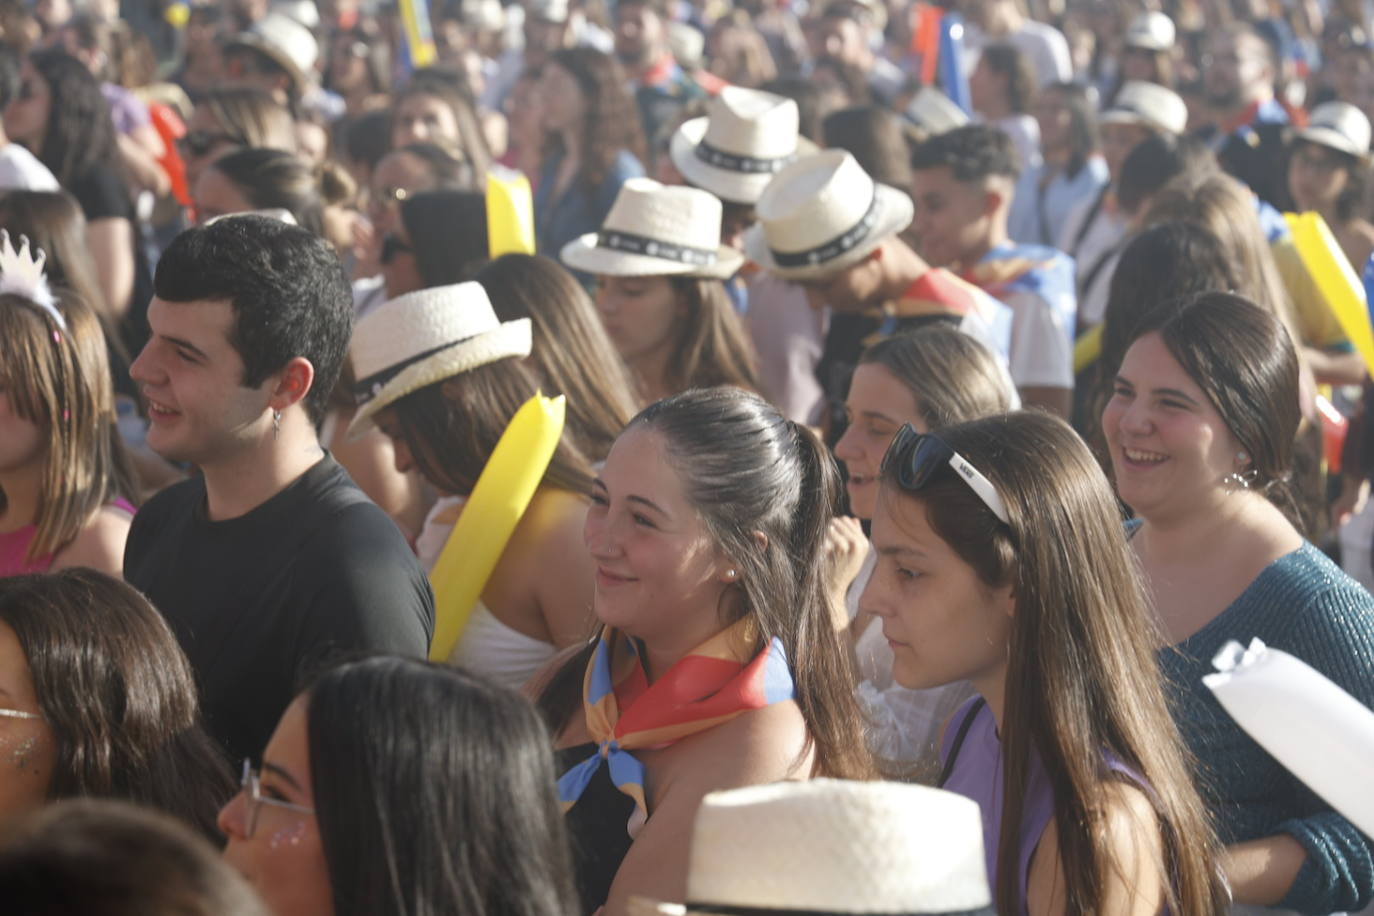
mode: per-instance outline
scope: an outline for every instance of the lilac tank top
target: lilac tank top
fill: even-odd
[[[985,857],[989,886],[995,889],[997,880],[997,856],[1000,837],[1003,799],[1000,743],[991,711],[979,697],[964,703],[951,719],[943,740],[942,759],[948,761],[958,732],[975,703],[979,707],[974,715],[952,769],[942,787],[947,790],[966,796],[978,803],[981,808]],[[1017,877],[1022,916],[1028,912],[1025,903],[1029,865],[1032,855],[1054,812],[1054,795],[1038,755],[1031,754],[1017,853]]]

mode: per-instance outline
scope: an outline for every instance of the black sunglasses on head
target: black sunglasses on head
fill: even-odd
[[[1009,516],[1004,502],[991,482],[969,462],[937,435],[919,433],[909,424],[905,424],[897,433],[885,453],[881,466],[883,473],[894,472],[900,487],[914,493],[926,487],[937,470],[945,467],[953,468],[959,476],[1003,524],[1010,525]]]

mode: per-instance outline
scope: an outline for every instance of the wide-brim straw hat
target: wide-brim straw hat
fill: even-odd
[[[707,795],[697,813],[691,844],[685,904],[631,898],[629,909],[632,916],[682,916],[687,913],[745,916],[779,913],[849,914],[918,916],[925,914],[993,915],[991,890],[987,879],[981,816],[977,803],[953,793],[917,785],[820,779],[730,790]]]
[[[1358,108],[1346,102],[1334,101],[1320,105],[1312,111],[1307,126],[1296,131],[1296,138],[1352,155],[1363,161],[1370,155],[1371,125],[1366,115]]]
[[[906,117],[916,125],[934,136],[971,124],[969,115],[940,90],[930,86],[924,86],[916,93],[905,110]]]
[[[529,356],[532,346],[531,321],[525,318],[503,323],[497,318],[484,287],[475,281],[420,290],[390,300],[366,315],[356,325],[349,350],[356,380],[354,392],[359,405],[349,432],[354,436],[370,426],[374,415],[399,399],[422,388],[501,359]]]
[[[1135,48],[1155,52],[1164,52],[1173,49],[1176,39],[1176,29],[1173,21],[1167,14],[1157,11],[1147,11],[1136,16],[1129,25],[1123,37],[1123,45],[1127,48]]]
[[[797,160],[778,174],[766,189],[756,208],[760,222],[745,233],[745,253],[751,260],[779,277],[802,280],[827,276],[858,263],[886,239],[906,229],[913,217],[913,203],[905,192],[873,181],[848,151],[830,150]]]
[[[248,29],[228,41],[225,46],[226,51],[237,47],[250,48],[265,55],[289,74],[298,92],[302,92],[313,83],[313,72],[318,56],[318,43],[311,31],[295,19],[283,12],[273,11],[256,22]]]
[[[799,114],[795,101],[763,91],[727,86],[709,105],[707,116],[690,120],[682,124],[671,138],[669,154],[676,169],[690,183],[710,192],[726,202],[751,205],[756,203],[773,177],[798,157],[815,153],[816,145],[798,134]]]
[[[610,276],[686,276],[723,279],[733,276],[745,262],[742,254],[720,243],[722,204],[714,195],[696,188],[664,185],[651,179],[636,178],[625,181],[600,231],[583,235],[564,246],[560,254],[564,264],[579,271]]]
[[[1187,128],[1188,113],[1186,104],[1176,92],[1157,84],[1143,81],[1129,81],[1122,85],[1113,102],[1099,117],[1099,124],[1138,124],[1154,131],[1181,135]]]

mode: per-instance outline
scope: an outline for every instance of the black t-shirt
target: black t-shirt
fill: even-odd
[[[157,495],[137,513],[127,542],[124,565],[125,579],[145,593],[163,614],[188,657],[197,677],[206,727],[234,760],[260,755],[279,718],[300,686],[299,679],[331,656],[372,652],[425,657],[433,630],[434,604],[427,578],[396,526],[353,482],[339,464],[327,456],[286,489],[242,517],[218,522],[207,520],[204,480],[192,478]]]

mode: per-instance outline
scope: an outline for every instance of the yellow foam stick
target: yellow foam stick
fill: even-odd
[[[1364,287],[1347,260],[1323,218],[1314,211],[1302,214],[1286,213],[1285,218],[1292,234],[1294,243],[1302,260],[1343,331],[1362,357],[1370,374],[1374,376],[1374,331],[1371,326]]]
[[[528,179],[520,173],[501,170],[490,173],[487,180],[486,201],[489,244],[489,256],[494,259],[506,253],[535,254],[535,244],[532,195]]]
[[[442,662],[449,657],[515,528],[532,499],[557,446],[564,425],[566,404],[563,396],[548,399],[537,393],[516,412],[484,467],[429,577],[435,596],[436,618],[429,658]]]
[[[1074,367],[1075,374],[1080,373],[1094,363],[1101,356],[1103,330],[1103,326],[1099,324],[1080,335],[1075,342],[1073,351]]]

